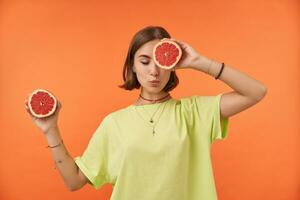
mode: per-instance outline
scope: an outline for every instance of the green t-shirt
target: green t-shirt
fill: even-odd
[[[179,100],[173,99],[160,103],[137,106],[133,105],[120,109],[109,114],[104,118],[95,132],[82,156],[74,158],[77,165],[90,181],[94,188],[99,189],[105,182],[113,185],[111,200],[217,200],[217,195],[211,162],[210,152],[211,144],[217,139],[226,139],[229,118],[220,119],[220,100],[222,93],[215,96],[198,96],[184,97]],[[157,110],[151,124],[149,121],[150,117]],[[153,134],[153,126],[156,122],[154,136]]]

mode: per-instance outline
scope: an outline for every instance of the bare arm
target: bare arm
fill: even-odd
[[[74,191],[79,189],[83,187],[88,181],[88,180],[78,167],[75,162],[73,158],[70,156],[66,147],[64,144],[60,143],[62,140],[58,127],[54,127],[54,128],[49,129],[45,135],[48,142],[49,146],[54,146],[60,144],[59,146],[53,148],[49,148],[51,151],[54,160],[58,170],[64,181],[66,185],[70,191]]]
[[[260,101],[266,94],[267,90],[266,86],[257,80],[225,63],[223,71],[219,79],[232,88],[234,91],[229,92],[222,95],[220,102],[220,113],[222,118],[229,117],[234,115],[254,105]],[[202,61],[202,65],[198,65],[199,67],[194,69],[200,70],[214,77],[216,77],[220,71],[222,64],[218,62],[211,60],[207,62],[207,67]],[[199,66],[205,66],[202,68]]]
[[[74,191],[79,189],[85,185],[88,181],[88,180],[75,163],[74,159],[70,156],[68,151],[66,147],[62,142],[62,140],[59,129],[57,125],[58,118],[58,114],[61,108],[60,102],[58,102],[58,108],[55,112],[55,114],[49,117],[43,119],[39,119],[35,117],[30,113],[27,100],[25,100],[25,106],[27,111],[35,125],[43,132],[48,142],[48,145],[54,148],[49,148],[52,154],[53,158],[58,170],[64,181],[67,187],[70,191]]]
[[[252,106],[257,103],[266,95],[267,91],[267,87],[257,80],[242,72],[232,67],[225,63],[225,67],[219,79],[222,81],[234,90],[230,92],[223,94],[220,103],[220,116],[223,118],[232,116]],[[172,39],[180,44],[184,52],[181,61],[177,64],[176,69],[192,68],[196,70],[201,71],[211,76],[215,77],[219,74],[222,64],[219,62],[214,61],[204,56],[199,53],[187,43],[178,40]]]

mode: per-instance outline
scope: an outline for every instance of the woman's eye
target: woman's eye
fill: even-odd
[[[149,64],[149,62],[140,62],[145,65]]]

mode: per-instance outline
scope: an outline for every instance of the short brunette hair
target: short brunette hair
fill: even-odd
[[[135,72],[133,72],[134,56],[137,50],[143,45],[148,42],[156,39],[171,38],[170,34],[162,27],[158,26],[147,26],[136,33],[133,37],[129,46],[128,52],[127,55],[123,68],[123,76],[124,84],[118,86],[126,90],[139,89],[141,85],[139,83]],[[179,82],[179,80],[176,74],[174,69],[174,71],[171,71],[170,77],[168,82],[164,88],[162,89],[166,92],[169,92],[177,86]]]

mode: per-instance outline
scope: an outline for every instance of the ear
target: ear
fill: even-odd
[[[133,65],[132,69],[135,74],[136,72],[135,67]]]

